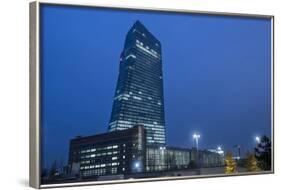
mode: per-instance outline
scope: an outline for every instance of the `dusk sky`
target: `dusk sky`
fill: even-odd
[[[243,152],[251,149],[255,146],[254,135],[271,135],[271,23],[270,19],[190,14],[183,14],[160,12],[133,11],[64,6],[44,5],[41,10],[41,76],[41,98],[42,155],[43,167],[49,167],[54,160],[67,162],[70,139],[78,135],[86,136],[107,132],[117,80],[119,65],[119,57],[123,47],[126,34],[136,20],[140,20],[148,29],[162,43],[162,52],[167,145],[191,148],[193,144],[192,133],[196,131],[202,135],[199,141],[199,149],[215,148],[220,144],[224,150],[235,151],[233,145],[240,144]]]

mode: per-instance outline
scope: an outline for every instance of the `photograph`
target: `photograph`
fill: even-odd
[[[140,9],[54,4],[41,3],[39,7],[39,53],[40,71],[39,75],[40,151],[40,184],[45,185],[88,182],[102,183],[113,182],[129,182],[133,180],[163,180],[189,178],[262,174],[273,173],[273,95],[272,18],[268,16],[260,16]]]

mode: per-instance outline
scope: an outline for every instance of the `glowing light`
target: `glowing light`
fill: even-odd
[[[195,139],[199,139],[200,137],[200,135],[195,133],[193,135],[194,140]]]
[[[140,163],[138,162],[135,163],[135,168],[139,168],[140,167]]]
[[[193,135],[193,139],[195,139],[197,151],[198,153],[198,149],[199,145],[198,146],[199,142],[198,143],[200,136],[200,134],[194,133]]]
[[[257,136],[256,135],[255,140],[258,144],[259,142],[260,144],[261,140],[259,136]]]

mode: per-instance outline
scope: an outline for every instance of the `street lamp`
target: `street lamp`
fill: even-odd
[[[223,156],[224,154],[224,152],[221,147],[222,146],[218,146],[217,149],[217,153]]]
[[[256,136],[255,139],[255,141],[259,144],[261,141],[260,137],[258,136]]]
[[[200,136],[200,134],[194,133],[193,136],[194,141],[195,139],[196,145],[196,158],[197,164],[199,167],[200,162],[199,164],[199,154],[198,147],[198,143]]]
[[[198,143],[200,136],[200,134],[194,133],[193,135],[193,139],[195,139],[196,144],[196,148],[198,152]]]

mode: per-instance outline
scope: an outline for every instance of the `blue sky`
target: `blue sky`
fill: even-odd
[[[189,148],[193,146],[192,133],[196,131],[202,135],[199,144],[199,148],[216,148],[219,144],[226,150],[234,150],[233,145],[240,144],[243,152],[254,147],[254,136],[265,134],[270,136],[271,128],[271,19],[188,14],[120,10],[44,5],[41,9],[41,71],[42,139],[42,157],[44,167],[48,167],[54,160],[67,162],[68,156],[69,140],[78,135],[89,135],[106,132],[110,117],[114,92],[118,74],[119,57],[123,47],[126,34],[135,21],[139,20],[161,41],[162,49],[165,110],[166,117],[167,143],[169,145]]]

